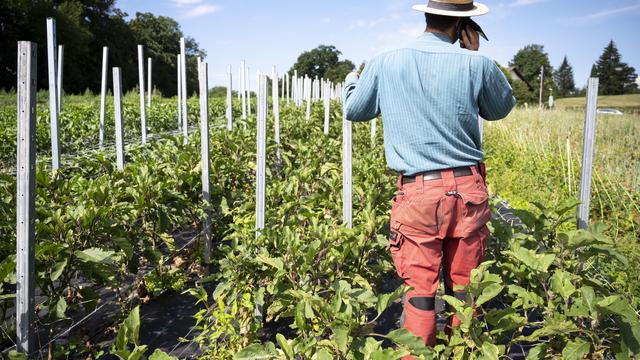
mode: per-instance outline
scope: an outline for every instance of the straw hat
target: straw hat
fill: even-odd
[[[414,5],[412,9],[419,11],[432,14],[457,17],[465,17],[478,16],[486,14],[490,11],[487,6],[483,4],[475,2],[472,0],[429,0],[427,4]]]

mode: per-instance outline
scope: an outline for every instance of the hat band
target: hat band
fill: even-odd
[[[468,3],[464,4],[458,4],[446,3],[430,0],[427,6],[434,9],[452,11],[469,11],[475,8],[473,2]]]

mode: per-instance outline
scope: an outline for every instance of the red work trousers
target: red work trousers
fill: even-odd
[[[424,181],[423,175],[417,175],[414,183],[402,184],[402,177],[398,182],[399,191],[393,202],[391,214],[391,233],[389,243],[395,267],[399,276],[412,288],[406,296],[404,305],[405,313],[404,328],[423,339],[426,345],[434,346],[436,341],[436,324],[435,297],[438,289],[441,265],[444,269],[446,289],[453,295],[464,301],[465,293],[458,288],[468,286],[471,271],[481,264],[489,231],[486,225],[491,216],[488,204],[488,194],[484,179],[476,167],[470,167],[472,175],[455,177],[453,169],[441,171],[441,179]],[[452,326],[459,326],[459,321],[454,317]]]

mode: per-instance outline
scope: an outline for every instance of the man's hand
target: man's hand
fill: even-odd
[[[460,47],[465,48],[472,51],[476,51],[480,48],[479,34],[469,25],[467,25],[466,28],[461,31],[462,38],[460,40]]]

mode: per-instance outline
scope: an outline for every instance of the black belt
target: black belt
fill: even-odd
[[[438,170],[434,171],[431,171],[412,176],[402,176],[402,185],[406,184],[415,183],[417,176],[422,175],[424,181],[437,180],[442,179],[442,172],[447,170]],[[448,169],[453,171],[454,177],[461,177],[474,175],[470,167],[460,167],[458,168]]]

